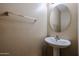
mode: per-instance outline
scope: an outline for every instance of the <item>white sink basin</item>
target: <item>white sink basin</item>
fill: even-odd
[[[64,39],[62,39],[56,40],[55,37],[47,37],[46,39],[45,37],[45,42],[54,47],[61,48],[65,48],[71,45],[71,41]]]

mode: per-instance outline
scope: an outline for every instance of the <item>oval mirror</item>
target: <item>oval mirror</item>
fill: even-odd
[[[69,27],[70,21],[71,20],[70,17],[70,12],[68,7],[62,4],[60,4],[58,5],[53,8],[52,9],[50,13],[50,25],[53,31],[57,32],[61,32],[65,30]]]

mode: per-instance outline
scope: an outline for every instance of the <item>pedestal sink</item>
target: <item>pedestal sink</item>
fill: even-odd
[[[53,55],[55,56],[59,56],[60,55],[59,52],[60,47],[61,48],[65,48],[71,45],[71,41],[64,39],[60,39],[58,40],[54,37],[47,37],[46,39],[45,37],[45,42],[49,44],[49,45],[53,47]]]

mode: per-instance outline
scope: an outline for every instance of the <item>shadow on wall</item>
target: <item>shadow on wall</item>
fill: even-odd
[[[46,43],[44,45],[43,43],[42,50],[42,56],[53,56],[53,48]]]

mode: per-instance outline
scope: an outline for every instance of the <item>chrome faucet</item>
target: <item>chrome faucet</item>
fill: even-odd
[[[55,38],[57,42],[57,40],[60,40],[59,36],[57,34]]]

